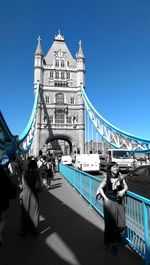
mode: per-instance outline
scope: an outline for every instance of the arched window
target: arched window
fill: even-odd
[[[63,72],[61,72],[61,79],[64,79],[65,77],[65,73]]]
[[[59,67],[59,60],[56,60],[55,63],[55,67]]]
[[[61,67],[64,67],[64,60],[62,60],[61,63]]]
[[[65,120],[65,115],[63,110],[61,109],[60,109],[56,111],[55,114],[55,123],[59,123],[64,124]]]
[[[75,104],[75,98],[73,97],[70,98],[71,104]]]
[[[66,78],[69,79],[70,79],[70,72],[67,72],[66,74]]]
[[[49,103],[49,96],[46,96],[45,98],[45,102],[48,103]]]
[[[60,72],[56,71],[55,76],[56,79],[59,79],[59,73]]]
[[[57,95],[56,93],[56,103],[59,104],[63,104],[64,102],[64,95],[62,93],[58,93]]]
[[[53,71],[50,71],[50,79],[53,79]]]

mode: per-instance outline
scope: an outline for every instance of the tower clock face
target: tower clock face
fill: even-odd
[[[54,52],[54,55],[55,59],[66,59],[66,52],[63,52],[60,48],[60,50]]]

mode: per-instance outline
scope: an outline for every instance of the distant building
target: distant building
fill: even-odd
[[[90,153],[88,154],[93,153],[107,154],[106,153],[108,148],[108,144],[106,142],[102,141],[101,142],[99,141],[91,141],[93,140],[90,141],[85,143],[85,153]]]

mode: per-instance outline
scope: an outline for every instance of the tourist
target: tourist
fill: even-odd
[[[47,187],[49,190],[51,183],[51,181],[53,178],[54,173],[53,170],[52,162],[50,158],[47,158]]]
[[[0,164],[0,246],[1,248],[3,237],[2,239],[3,234],[2,236],[6,223],[7,215],[7,211],[9,207],[9,200],[11,199],[15,199],[17,195],[17,191],[15,187],[11,181],[7,173],[4,169],[3,165]]]
[[[110,162],[107,167],[107,175],[101,183],[97,191],[97,197],[100,193],[103,199],[104,215],[105,230],[104,231],[104,244],[108,246],[108,244],[111,248],[113,254],[117,254],[117,242],[121,241],[125,231],[125,211],[123,203],[123,198],[128,188],[126,183],[119,172],[119,168],[117,164],[114,162]]]
[[[20,233],[19,231],[20,236],[24,236],[28,232],[30,232],[35,235],[38,235],[39,231],[38,232],[39,218],[39,201],[38,194],[40,185],[41,187],[41,182],[39,174],[37,168],[37,163],[36,161],[31,159],[28,164],[28,168],[23,172],[22,183],[22,191],[20,195],[21,208],[20,227]]]

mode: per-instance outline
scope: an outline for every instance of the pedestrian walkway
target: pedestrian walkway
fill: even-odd
[[[29,234],[25,237],[21,237],[18,235],[19,221],[19,202],[16,200],[11,202],[11,205],[8,214],[7,226],[6,226],[4,238],[4,246],[0,248],[0,265],[99,265],[109,264],[122,265],[130,264],[135,265],[141,265],[145,263],[138,255],[127,247],[119,247],[119,253],[117,256],[113,256],[110,252],[110,250],[103,245],[103,221],[98,214],[94,211],[71,185],[58,173],[57,173],[54,180],[52,182],[50,191],[40,192],[40,235],[34,236]]]

